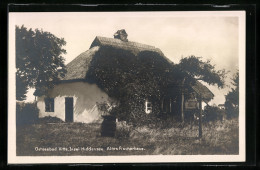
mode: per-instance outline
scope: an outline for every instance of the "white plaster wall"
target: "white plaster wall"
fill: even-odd
[[[54,98],[54,112],[45,112],[45,106],[44,99],[46,96],[39,97],[38,99],[37,106],[40,110],[39,117],[44,117],[48,116],[57,117],[65,121],[65,97],[74,97],[74,112],[73,110],[74,116],[74,122],[81,122],[86,123],[97,122],[101,121],[101,115],[96,106],[96,102],[111,101],[105,92],[98,88],[97,85],[84,82],[74,82],[72,83],[63,83],[55,86],[53,89],[49,90],[48,95],[49,97]]]
[[[65,120],[65,98],[62,96],[57,96],[54,100],[54,112],[45,112],[45,105],[44,98],[47,96],[41,96],[43,97],[39,97],[37,102],[37,106],[39,110],[39,116],[40,118],[48,116],[55,117],[57,117],[63,120],[64,122]]]

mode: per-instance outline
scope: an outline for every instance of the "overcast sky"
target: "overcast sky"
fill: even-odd
[[[120,29],[125,29],[128,34],[128,40],[154,46],[161,49],[165,56],[177,64],[182,57],[186,57],[191,55],[200,56],[204,60],[211,59],[213,64],[215,64],[217,69],[225,69],[230,71],[229,78],[238,69],[239,47],[239,20],[237,16],[232,13],[218,12],[209,12],[205,13],[197,12],[161,12],[147,13],[143,12],[135,13],[131,12],[119,13],[96,13],[11,13],[10,17],[12,21],[10,26],[18,25],[19,26],[23,25],[28,28],[39,29],[50,32],[58,37],[63,37],[68,44],[64,47],[67,51],[65,58],[67,63],[83,52],[89,49],[92,42],[96,36],[101,36],[113,38],[113,34]],[[229,91],[229,87],[221,90],[216,87],[209,86],[210,90],[215,94],[215,98],[210,103],[223,104],[225,100],[224,96]]]

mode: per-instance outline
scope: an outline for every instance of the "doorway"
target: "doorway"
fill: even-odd
[[[73,106],[73,97],[66,97],[65,100],[65,121],[68,122],[73,122],[73,109],[74,111]]]

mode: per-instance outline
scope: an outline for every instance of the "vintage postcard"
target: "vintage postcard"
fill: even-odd
[[[106,163],[189,162],[245,162],[245,15],[245,11],[220,11],[172,12],[167,12],[13,12],[9,12],[8,103],[8,164],[45,163]]]

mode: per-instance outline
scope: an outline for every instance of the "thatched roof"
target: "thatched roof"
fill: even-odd
[[[90,64],[95,54],[99,49],[99,47],[111,47],[116,49],[120,49],[127,50],[131,52],[136,55],[140,52],[143,51],[150,51],[157,52],[169,62],[170,60],[165,57],[161,50],[152,46],[130,41],[126,42],[119,39],[109,38],[97,36],[92,43],[89,50],[86,51],[82,53],[77,57],[69,63],[66,65],[67,71],[67,73],[65,77],[60,80],[84,80],[86,77],[86,73],[88,72]]]
[[[82,53],[77,57],[69,63],[66,66],[67,72],[66,76],[61,80],[82,80],[86,78],[86,74],[89,69],[92,59],[95,54],[99,49],[99,47],[94,47]]]
[[[212,99],[213,99],[214,95],[208,88],[198,81],[196,81],[196,83],[192,86],[191,87],[200,97],[201,95],[202,100],[207,103]]]
[[[89,50],[86,51],[82,53],[77,57],[69,63],[68,63],[66,67],[67,69],[67,73],[65,77],[61,79],[64,80],[86,80],[86,76],[91,66],[91,62],[96,53],[100,50],[100,47],[111,47],[117,49],[123,49],[131,52],[136,55],[141,52],[144,51],[151,51],[159,53],[161,57],[162,57],[167,60],[170,64],[174,64],[166,57],[165,57],[161,50],[152,46],[147,45],[139,43],[128,41],[129,42],[122,41],[119,39],[117,39],[102,37],[97,36],[92,43]],[[199,94],[206,103],[210,101],[214,96],[214,94],[205,86],[198,81],[191,87],[197,94]]]
[[[132,52],[133,54],[137,54],[142,51],[153,51],[158,53],[163,56],[164,56],[162,52],[159,48],[155,48],[154,46],[147,45],[135,42],[129,41],[123,41],[119,39],[103,37],[97,36],[92,43],[90,47],[91,48],[97,46],[108,46],[120,49],[128,50]]]

